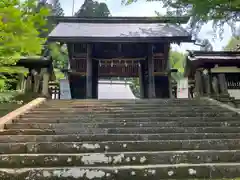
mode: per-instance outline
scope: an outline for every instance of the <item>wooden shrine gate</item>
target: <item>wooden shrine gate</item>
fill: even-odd
[[[191,41],[191,37],[189,33],[173,23],[186,23],[189,18],[176,18],[164,17],[164,19],[158,18],[115,17],[99,18],[78,18],[74,17],[70,18],[62,18],[58,18],[59,23],[49,36],[49,41],[59,41],[67,44],[69,56],[69,61],[70,67],[67,71],[71,90],[72,98],[97,98],[98,84],[99,78],[114,77],[140,77],[141,98],[167,98],[172,97],[171,79],[171,70],[169,66],[168,57],[171,42],[187,42]]]

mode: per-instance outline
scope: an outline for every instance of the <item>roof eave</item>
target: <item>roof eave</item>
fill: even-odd
[[[153,17],[81,17],[67,16],[61,17],[63,16],[49,16],[49,18],[54,20],[56,23],[63,22],[70,22],[77,23],[81,22],[94,23],[174,23],[185,24],[189,21],[190,17],[189,16],[173,17],[167,16],[161,17],[157,16]]]
[[[104,42],[117,42],[121,43],[128,42],[137,42],[148,43],[167,42],[171,43],[174,42],[195,42],[193,41],[191,36],[182,36],[164,37],[50,37],[52,36],[48,37],[48,41],[57,41],[66,43],[69,42],[83,42],[87,43]]]
[[[188,51],[194,56],[231,56],[240,55],[240,52],[238,51]]]

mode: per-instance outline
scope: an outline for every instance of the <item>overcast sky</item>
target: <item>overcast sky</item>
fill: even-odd
[[[161,14],[164,14],[166,11],[162,7],[161,3],[157,2],[146,2],[146,0],[138,0],[138,2],[127,6],[125,6],[121,4],[121,0],[99,0],[106,3],[107,4],[112,16],[156,16],[155,11],[157,11]],[[212,44],[214,48],[214,50],[222,50],[223,47],[227,44],[231,37],[231,31],[230,27],[226,25],[224,28],[225,30],[223,35],[223,39],[222,41],[219,37],[213,40],[213,37],[211,33],[212,31],[212,26],[209,22],[209,24],[205,25],[200,33],[199,37],[202,38],[209,39]],[[72,14],[73,0],[60,0],[62,8],[64,9],[64,12],[66,16],[71,16]],[[173,45],[172,47],[176,50],[183,52],[187,50],[197,50],[200,48],[190,43],[182,43],[182,45],[181,46]],[[75,6],[74,10],[75,12],[80,8],[84,1],[85,0],[75,0]]]

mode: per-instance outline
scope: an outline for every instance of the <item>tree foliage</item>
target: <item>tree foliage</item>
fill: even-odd
[[[240,36],[235,36],[237,37],[232,37],[228,43],[224,48],[224,50],[233,51],[240,51]]]
[[[43,1],[39,1],[37,5],[36,12],[39,12],[39,9],[43,8],[47,8],[49,11],[49,15],[54,16],[64,16],[64,12],[62,8],[59,0],[54,0],[52,4],[50,4],[45,0],[41,0]],[[48,30],[47,31],[43,31],[43,33],[41,29],[39,29],[40,35],[40,37],[42,37],[46,38],[51,31],[53,30],[56,25],[55,21],[53,19],[49,18],[48,19],[48,20],[44,28]]]
[[[39,32],[38,30],[46,25],[46,18],[49,13],[48,9],[44,8],[40,8],[38,13],[35,12],[36,6],[37,4],[35,0],[22,1],[18,0],[1,0],[0,5],[0,62],[0,66],[5,65],[10,65],[14,64],[19,60],[20,56],[27,56],[40,54],[42,48],[42,44],[46,41],[44,38],[39,37]]]
[[[61,69],[66,68],[68,57],[66,48],[62,48],[60,44],[55,42],[46,47],[50,49],[50,54],[53,60],[53,65],[57,72],[61,72],[58,70]],[[38,7],[43,7],[48,8],[50,12],[49,14],[52,16],[64,16],[64,12],[62,8],[59,0],[56,0],[52,1],[52,4],[50,4],[45,0],[38,2]],[[53,29],[56,25],[54,20],[50,18],[49,17],[47,24],[46,23],[46,28],[48,31],[40,35],[44,36],[42,37],[47,37],[48,35]]]
[[[100,4],[98,1],[90,0],[85,0],[83,4],[76,14],[75,15],[75,16],[82,17],[106,17],[110,16],[110,12],[106,4],[106,3],[101,2]]]
[[[208,39],[204,39],[204,41],[203,39],[201,43],[202,45],[200,48],[201,51],[213,51],[213,47],[209,40]]]
[[[191,19],[189,25],[189,30],[190,30],[196,35],[204,24],[205,24],[209,21],[213,20],[213,27],[215,30],[218,29],[221,31],[217,31],[221,34],[223,32],[223,28],[224,23],[228,23],[232,28],[234,31],[235,27],[235,22],[239,20],[240,20],[240,1],[238,0],[155,0],[153,1],[158,1],[163,3],[163,7],[167,9],[167,15],[174,16],[182,16],[184,15],[191,16]],[[129,4],[137,1],[139,0],[123,0],[123,3]],[[146,0],[149,1],[151,0]],[[222,28],[217,28],[220,27]]]
[[[172,69],[176,69],[179,71],[175,73],[172,73],[172,77],[176,80],[178,80],[182,78],[183,78],[184,69],[185,65],[185,55],[179,52],[175,51],[173,51],[171,50],[169,54],[169,58],[170,66]]]
[[[53,59],[53,64],[54,68],[61,69],[67,68],[68,55],[67,50],[67,49],[63,47],[65,46],[62,46],[58,43],[53,43],[49,45],[50,50],[50,54]]]

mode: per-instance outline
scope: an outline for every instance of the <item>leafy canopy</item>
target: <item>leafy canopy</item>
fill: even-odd
[[[49,46],[51,56],[53,60],[53,64],[54,68],[61,69],[67,68],[68,56],[67,48],[63,46],[62,46],[58,43],[51,43]]]
[[[85,0],[83,4],[76,14],[75,15],[75,16],[82,17],[106,17],[110,16],[110,12],[106,4],[106,3],[101,2],[100,4],[99,2],[92,0]]]
[[[235,51],[240,51],[240,36],[235,36],[237,37],[232,37],[228,43],[224,48],[224,50]]]
[[[149,1],[158,1],[162,3],[163,7],[167,9],[167,15],[174,16],[180,16],[184,15],[191,16],[191,21],[190,19],[189,27],[193,34],[194,35],[196,35],[200,30],[203,24],[207,23],[207,22],[212,20],[213,22],[213,26],[214,30],[221,30],[217,32],[219,32],[221,36],[223,31],[223,27],[224,23],[228,23],[232,28],[234,31],[235,29],[236,21],[240,21],[240,0],[146,0]],[[138,1],[139,0],[123,0],[123,3],[128,4]]]
[[[184,69],[185,65],[185,55],[179,52],[170,50],[169,55],[169,61],[171,68],[176,69],[179,71],[175,73],[172,73],[172,76],[176,81],[183,78]]]
[[[28,0],[24,1],[16,0],[1,0],[0,3],[0,66],[5,65],[10,65],[14,64],[18,61],[21,56],[28,56],[40,54],[42,47],[42,45],[45,41],[45,39],[39,37],[39,32],[38,30],[45,26],[47,22],[47,17],[49,13],[49,9],[42,7],[36,12],[37,0]]]

